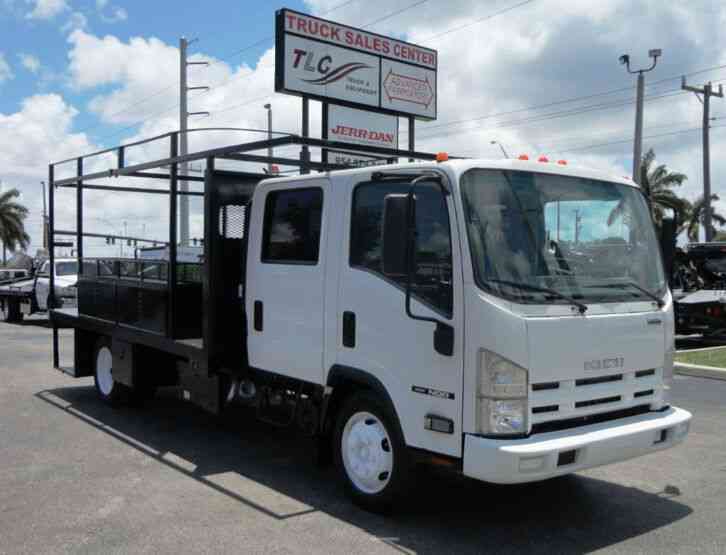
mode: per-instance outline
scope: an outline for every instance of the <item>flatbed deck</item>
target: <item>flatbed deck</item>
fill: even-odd
[[[178,339],[172,339],[151,331],[79,313],[78,308],[63,308],[50,310],[50,320],[56,328],[65,328],[82,329],[108,335],[127,342],[148,346],[179,357],[198,359],[205,356],[205,351],[202,338]]]

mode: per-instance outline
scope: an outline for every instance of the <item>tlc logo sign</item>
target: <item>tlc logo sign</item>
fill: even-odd
[[[330,64],[332,64],[332,57],[328,55],[322,56],[318,61],[316,69],[315,64],[315,53],[304,50],[296,47],[293,51],[294,57],[293,68],[297,69],[303,60],[303,70],[311,72],[317,72],[324,75],[328,73],[330,69]]]
[[[313,85],[328,85],[336,82],[355,72],[364,69],[374,69],[370,65],[360,62],[350,62],[341,64],[336,67],[333,66],[333,58],[329,55],[324,55],[315,63],[316,54],[312,51],[305,50],[300,48],[293,49],[293,69],[301,68],[305,71],[319,73],[320,77],[301,80]]]

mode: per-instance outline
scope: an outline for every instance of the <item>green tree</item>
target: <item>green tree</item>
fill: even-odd
[[[653,149],[649,149],[642,159],[640,170],[640,186],[643,192],[650,202],[652,211],[652,216],[656,226],[660,227],[666,209],[672,209],[676,214],[679,222],[684,221],[689,210],[690,206],[687,200],[680,198],[672,189],[681,185],[687,178],[686,174],[669,171],[664,163],[653,167],[655,156]],[[620,202],[612,211],[607,222],[611,224],[621,216],[628,217],[623,213],[624,205]]]
[[[17,189],[11,189],[0,194],[0,240],[3,244],[3,254],[8,249],[13,252],[19,247],[23,249],[27,248],[30,241],[30,237],[25,230],[24,221],[28,213],[28,209],[16,200],[20,194]]]
[[[680,223],[678,233],[685,231],[690,242],[698,242],[700,227],[702,224],[705,206],[705,201],[702,195],[692,203],[688,203],[688,206],[682,220],[678,219]],[[726,217],[715,211],[712,204],[711,213],[712,221],[721,226],[726,225]],[[710,196],[712,203],[719,200],[718,196],[714,194]],[[713,227],[713,236],[716,237],[719,235]]]

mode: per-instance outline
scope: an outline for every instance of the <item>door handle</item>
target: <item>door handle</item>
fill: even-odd
[[[263,305],[262,301],[256,300],[254,303],[253,326],[255,331],[263,331]]]
[[[356,318],[355,313],[346,310],[343,314],[343,336],[342,338],[343,346],[350,348],[354,348],[356,343]]]

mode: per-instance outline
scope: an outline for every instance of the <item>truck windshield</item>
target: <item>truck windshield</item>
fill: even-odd
[[[461,188],[475,277],[479,286],[492,293],[518,302],[571,304],[572,300],[596,302],[616,302],[661,299],[666,287],[659,249],[647,204],[638,190],[630,186],[590,179],[524,171],[473,169],[464,173],[461,179]]]

